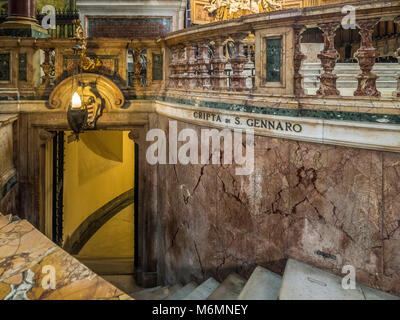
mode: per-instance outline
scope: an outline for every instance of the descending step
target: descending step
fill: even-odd
[[[131,293],[131,295],[134,299],[141,300],[150,300],[152,295],[153,294],[158,292],[158,290],[162,289],[165,287],[158,286],[157,287],[149,288],[144,289],[140,291]]]
[[[204,282],[195,289],[188,295],[182,300],[204,300],[208,298],[214,291],[219,285],[220,283],[213,278],[210,278]]]
[[[168,295],[163,299],[168,300],[168,298],[172,296],[176,293],[181,289],[184,287],[180,284],[177,284],[173,285],[173,286],[169,288],[169,292]]]
[[[124,292],[127,292],[132,293],[142,290],[144,289],[136,285],[135,280],[133,275],[101,275],[101,277],[116,287]]]
[[[166,298],[169,294],[169,287],[165,286],[166,287],[162,287],[159,289],[154,291],[149,294],[147,299],[145,300],[162,300]]]
[[[195,282],[191,282],[189,283],[175,293],[168,297],[167,298],[166,300],[180,300],[184,298],[189,295],[192,291],[196,289],[197,285]]]
[[[367,286],[360,285],[360,287],[363,293],[366,300],[400,300],[400,297],[381,291]]]
[[[281,288],[279,295],[279,300],[348,300],[383,299],[398,299],[400,298],[368,287],[357,285],[355,289],[349,289],[347,290],[342,287],[342,278],[335,275],[293,259],[289,259],[286,265]]]
[[[280,287],[282,282],[282,277],[279,275],[259,266],[257,266],[241,292],[237,300],[276,300],[278,296]]]
[[[236,300],[246,283],[245,279],[235,273],[231,273],[217,288],[206,300]]]

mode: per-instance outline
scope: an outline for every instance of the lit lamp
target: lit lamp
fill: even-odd
[[[79,138],[79,134],[83,132],[83,130],[86,125],[88,117],[88,111],[85,103],[82,103],[82,100],[79,94],[76,92],[72,95],[71,104],[68,109],[67,115],[67,119],[70,127],[75,134],[78,141]]]

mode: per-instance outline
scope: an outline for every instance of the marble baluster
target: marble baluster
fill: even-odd
[[[357,20],[357,24],[361,38],[361,45],[355,55],[359,63],[362,73],[357,77],[358,81],[358,89],[354,92],[354,96],[367,96],[380,97],[381,93],[377,90],[376,85],[376,81],[379,77],[371,72],[375,63],[377,57],[379,57],[379,53],[377,49],[373,46],[373,40],[372,38],[375,26],[379,21],[378,17],[374,19]]]
[[[295,96],[301,96],[305,94],[304,87],[304,78],[300,72],[303,60],[307,57],[302,53],[301,48],[302,33],[306,30],[306,27],[301,25],[297,25],[293,27],[294,31],[294,92]]]
[[[336,87],[337,75],[333,73],[336,63],[340,56],[335,47],[334,38],[335,40],[336,31],[339,26],[339,22],[332,22],[328,23],[322,23],[317,26],[322,30],[323,34],[324,42],[324,48],[317,57],[321,60],[322,67],[324,71],[320,77],[320,87],[318,91],[317,90],[317,95],[328,96],[337,96],[341,94]]]
[[[246,84],[246,80],[247,76],[243,72],[247,59],[244,53],[244,46],[243,41],[247,36],[247,34],[235,34],[231,36],[234,41],[234,45],[235,51],[233,56],[230,60],[233,72],[230,78],[231,80],[231,85],[230,89],[233,91],[242,91],[247,90]]]
[[[397,90],[395,93],[396,96],[399,97],[400,97],[400,74],[397,81]],[[395,33],[399,28],[400,22],[400,18],[395,18],[394,21]],[[400,48],[398,48],[395,52],[395,56],[397,57],[399,64],[400,62]],[[396,42],[395,44],[397,48],[398,44],[399,46],[398,42],[399,38],[397,36],[395,40]],[[396,27],[397,25],[397,28]]]
[[[52,48],[45,48],[44,50],[43,48],[44,54],[44,61],[41,65],[42,70],[44,74],[41,78],[42,80],[42,86],[43,86],[47,87],[53,85],[54,75],[55,70],[54,69],[54,64],[52,60],[52,56],[54,53],[54,49]]]
[[[196,87],[197,85],[197,78],[196,74],[197,60],[195,56],[196,44],[196,42],[190,42],[186,44],[187,52],[187,69],[186,84],[186,88],[192,89]]]
[[[178,78],[177,84],[178,88],[184,88],[185,84],[185,80],[186,60],[186,49],[183,45],[179,45],[178,48],[178,52],[177,71],[177,80]]]
[[[135,47],[134,50],[134,62],[133,60],[134,68],[134,73],[133,80],[134,86],[137,90],[141,85],[141,72],[140,53],[142,49],[143,48],[137,47]]]
[[[225,37],[219,37],[213,39],[215,46],[215,50],[214,55],[211,60],[211,63],[213,67],[213,73],[212,77],[213,81],[213,90],[223,90],[227,89],[227,80],[228,76],[225,73],[225,68],[228,61],[227,60],[223,53],[224,43],[226,39]]]
[[[198,79],[199,83],[199,87],[201,87],[206,90],[211,88],[210,71],[210,67],[211,61],[210,61],[208,49],[209,49],[209,44],[208,40],[204,40],[199,43],[199,54],[197,62],[199,70],[199,75]]]
[[[171,88],[176,88],[177,86],[177,71],[178,53],[178,49],[176,46],[172,46],[174,47],[171,47],[171,60],[169,65],[170,69],[169,82],[168,86]]]

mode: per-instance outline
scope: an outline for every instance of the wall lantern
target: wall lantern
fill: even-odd
[[[75,56],[81,57],[76,76],[76,86],[73,80],[71,102],[67,111],[67,118],[69,126],[76,136],[76,140],[79,140],[79,134],[88,129],[96,129],[96,124],[103,112],[104,106],[104,100],[99,93],[96,82],[84,82],[83,80],[79,81],[79,78],[83,79],[82,74],[84,72],[96,72],[102,65],[101,60],[96,57],[89,57],[86,55],[87,41],[86,37],[84,37],[83,30],[81,26],[80,20],[75,20],[74,23],[76,25],[75,34],[76,43],[72,49],[73,49]]]

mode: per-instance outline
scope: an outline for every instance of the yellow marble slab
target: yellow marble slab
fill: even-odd
[[[124,300],[132,298],[97,275],[51,241],[25,220],[11,221],[11,216],[0,216],[0,300],[96,300],[101,299]],[[54,271],[54,288],[49,287],[50,270]]]

